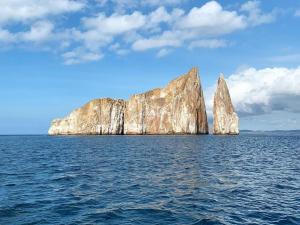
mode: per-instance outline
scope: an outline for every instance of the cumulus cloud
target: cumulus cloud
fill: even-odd
[[[0,0],[0,23],[17,22],[27,22],[28,20],[45,18],[45,16],[52,15],[56,15],[67,12],[72,12],[77,11],[81,9],[85,6],[83,2],[71,0]]]
[[[146,0],[142,1],[128,0],[117,0],[118,4],[132,4],[154,6],[161,4],[158,8],[144,11],[134,11],[129,13],[125,11],[115,11],[111,14],[96,11],[86,11],[83,17],[79,17],[79,22],[72,27],[67,26],[62,22],[58,23],[53,16],[70,12],[77,12],[85,7],[89,10],[91,1],[77,0],[4,0],[0,2],[0,42],[10,43],[16,46],[29,43],[48,44],[49,49],[57,48],[66,64],[99,60],[105,55],[106,51],[111,51],[120,55],[127,54],[131,51],[144,51],[155,48],[157,57],[161,57],[170,53],[174,48],[183,47],[191,49],[198,48],[220,48],[228,46],[228,41],[224,40],[223,36],[245,29],[249,27],[271,22],[274,20],[275,15],[262,12],[258,1],[249,1],[236,10],[228,10],[224,8],[216,1],[210,1],[201,6],[195,7],[187,11],[180,8],[169,8],[164,6],[181,4],[182,0]],[[97,0],[98,4],[105,5],[116,2],[114,0]],[[12,23],[16,24],[21,27],[17,32],[10,28]],[[83,54],[81,58],[78,54]]]
[[[182,42],[179,37],[179,33],[167,31],[161,35],[149,38],[150,39],[141,39],[134,42],[132,48],[137,51],[142,51],[155,48],[170,47],[178,47],[180,46]]]
[[[196,7],[192,8],[188,14],[181,18],[176,24],[178,28],[185,29],[196,29],[201,36],[208,35],[220,35],[230,33],[239,29],[242,29],[246,27],[246,24],[243,16],[237,14],[237,12],[224,10],[218,2],[214,1],[210,1],[201,7]]]
[[[103,56],[102,54],[98,52],[88,51],[86,49],[82,48],[77,48],[77,49],[67,52],[63,54],[64,62],[67,65],[71,65],[78,64],[83,62],[92,61],[96,61],[102,58]]]
[[[3,29],[0,29],[0,42],[10,43],[14,43],[16,44],[22,42],[28,42],[39,43],[45,41],[50,41],[48,40],[52,38],[52,32],[54,28],[54,26],[51,22],[47,21],[37,21],[30,26],[29,30],[15,33],[12,33],[7,30]]]
[[[181,17],[184,13],[184,11],[180,9],[174,9],[170,14],[164,7],[160,7],[150,13],[147,17],[147,21],[146,28],[158,27],[156,26],[162,23],[164,23],[168,25],[172,24],[177,21],[179,17]]]
[[[120,55],[124,55],[127,54],[128,50],[122,47],[120,43],[111,44],[114,40],[120,36],[130,39],[130,33],[131,35],[131,39],[134,31],[138,30],[146,24],[146,16],[138,12],[133,12],[132,14],[124,15],[119,14],[115,13],[110,16],[105,16],[107,15],[101,13],[96,16],[82,19],[82,29],[74,28],[67,31],[65,36],[81,47],[79,49],[81,50],[71,51],[71,57],[67,54],[68,58],[64,52],[63,57],[66,65],[77,64],[82,60],[82,62],[93,61],[100,60],[103,56],[103,54],[97,54],[97,52],[101,52],[101,49],[107,47],[107,49],[112,51]],[[82,53],[84,57],[78,57]],[[72,56],[76,54],[76,57]]]
[[[21,39],[25,41],[40,42],[49,39],[52,32],[54,28],[54,26],[51,22],[47,21],[39,21],[33,24],[28,32],[21,33],[19,34],[20,38]]]
[[[145,16],[139,12],[135,12],[133,13],[128,15],[124,15],[114,14],[108,17],[107,18],[104,14],[100,14],[96,17],[88,18],[84,18],[83,20],[83,24],[86,29],[91,30],[97,30],[102,33],[104,34],[115,35],[123,33],[130,31],[135,30],[145,25]]]
[[[225,41],[216,40],[216,38],[231,33],[253,26],[257,26],[265,23],[269,23],[275,20],[275,13],[263,13],[261,9],[258,1],[250,1],[241,6],[241,12],[246,12],[246,14],[241,14],[237,11],[233,11],[225,10],[217,1],[210,1],[199,7],[194,7],[188,13],[183,12],[177,13],[176,16],[172,16],[173,20],[173,24],[169,24],[169,29],[159,34],[138,40],[132,45],[133,49],[139,51],[153,48],[176,47],[181,46],[184,44],[190,48],[198,47],[207,48],[217,48],[227,46]]]
[[[216,37],[223,35],[245,28],[247,25],[243,16],[237,14],[237,12],[224,10],[220,4],[215,1],[211,1],[200,7],[194,7],[186,14],[183,12],[178,11],[173,17],[174,21],[170,26],[169,30],[157,35],[147,38],[139,39],[132,45],[133,49],[139,51],[153,48],[174,47],[178,47],[187,42],[197,39],[200,46],[210,48],[214,45],[216,48],[218,45],[215,40],[199,40],[199,38]],[[196,47],[197,43],[192,44]],[[224,47],[224,44],[219,47]]]
[[[125,55],[129,53],[130,52],[126,49],[122,48],[122,46],[118,43],[116,43],[112,45],[109,47],[109,51],[110,49],[113,53],[114,52],[119,55]]]
[[[256,0],[254,1],[249,1],[242,5],[241,7],[241,11],[244,11],[248,13],[247,21],[249,25],[255,26],[267,23],[269,23],[273,22],[276,18],[276,13],[277,12],[273,11],[270,13],[263,13],[260,7],[260,2]]]
[[[62,44],[65,40],[61,39],[62,34],[55,32],[55,23],[47,17],[78,11],[85,7],[84,1],[78,0],[2,0],[0,3],[0,42],[16,46],[27,45],[29,42],[33,44],[40,44],[43,42],[47,45],[55,39],[58,42],[62,42],[55,45],[57,46]]]
[[[9,43],[9,42],[13,42],[15,40],[15,36],[14,34],[10,33],[11,32],[5,29],[1,29],[0,27],[0,42]]]
[[[259,69],[251,68],[245,69],[229,76],[226,80],[229,88],[232,100],[236,110],[241,116],[265,114],[275,111],[285,111],[299,113],[300,111],[300,67],[292,69],[280,67],[276,67],[272,68]],[[213,94],[216,87],[209,87],[206,91],[207,97],[207,106],[209,114],[211,115],[213,103]]]

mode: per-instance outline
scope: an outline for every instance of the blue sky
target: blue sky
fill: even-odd
[[[290,0],[244,1],[162,0],[118,0],[1,0],[0,5],[0,134],[35,134],[46,133],[52,119],[65,116],[74,109],[95,98],[108,97],[127,99],[130,95],[166,85],[169,81],[186,72],[193,66],[199,67],[202,84],[205,94],[208,114],[211,114],[213,92],[219,74],[223,72],[228,83],[236,110],[241,118],[241,129],[271,130],[276,129],[300,129],[300,43],[300,1]]]

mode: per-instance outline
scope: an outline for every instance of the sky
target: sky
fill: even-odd
[[[223,72],[229,88],[234,106],[240,118],[240,128],[255,130],[277,130],[300,129],[300,1],[291,0],[239,1],[222,0],[216,1],[189,0],[0,0],[0,134],[46,134],[52,119],[66,116],[73,110],[96,98],[109,97],[127,99],[133,94],[164,86],[171,80],[185,73],[194,66],[198,67],[206,101],[208,115],[211,124],[212,101],[218,77]]]

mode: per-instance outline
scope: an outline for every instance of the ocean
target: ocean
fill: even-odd
[[[114,224],[118,225],[153,224],[161,225],[168,224],[224,224],[229,225],[240,224],[245,225],[300,224],[300,132],[266,132],[250,132],[235,136],[88,136],[0,136],[0,225],[15,224]]]

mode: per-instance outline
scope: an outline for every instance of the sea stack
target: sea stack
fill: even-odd
[[[208,134],[208,126],[205,103],[203,93],[197,68],[193,68],[186,74],[170,82],[166,87],[159,89],[155,89],[145,93],[132,96],[128,101],[125,112],[125,118],[124,133],[127,134]]]
[[[123,132],[125,101],[123,100],[115,100],[109,98],[97,99],[91,101],[80,108],[75,110],[68,116],[66,118],[53,120],[52,124],[48,132],[50,136],[51,135],[96,135],[123,134]]]
[[[225,80],[223,74],[221,74],[218,80],[218,83],[216,91],[214,97],[213,114],[214,118],[213,125],[213,133],[217,135],[238,135],[239,133],[239,119],[237,115],[234,111],[234,107],[233,106],[228,88]]]
[[[134,95],[127,101],[123,100],[115,100],[107,98],[103,99],[98,99],[91,101],[82,107],[73,111],[67,118],[53,120],[52,124],[48,132],[51,135],[74,135],[133,134],[139,135],[146,134],[208,134],[208,126],[207,117],[203,93],[197,68],[194,68],[186,74],[170,82],[166,87],[154,89],[145,93]]]

